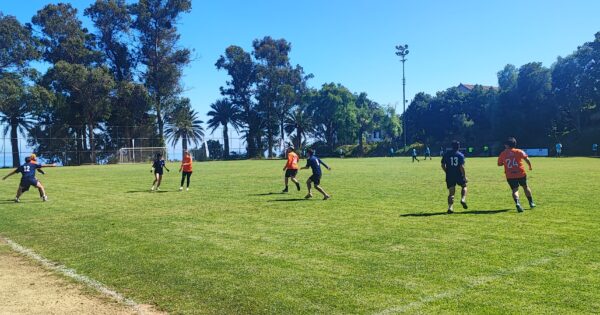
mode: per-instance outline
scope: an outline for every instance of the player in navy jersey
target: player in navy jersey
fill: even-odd
[[[457,141],[452,141],[452,150],[445,153],[441,162],[441,166],[446,174],[446,182],[449,193],[448,198],[448,212],[449,214],[453,213],[453,207],[455,191],[455,186],[458,185],[462,187],[461,194],[461,204],[464,209],[468,208],[466,201],[467,189],[467,180],[464,167],[465,161],[464,155],[459,150],[461,144]]]
[[[39,192],[40,198],[44,201],[48,200],[44,187],[40,181],[35,178],[36,169],[37,170],[43,167],[54,167],[54,164],[49,164],[45,165],[39,164],[32,162],[31,157],[25,157],[25,164],[21,165],[15,170],[3,177],[3,180],[5,180],[9,177],[17,173],[21,173],[22,177],[16,195],[14,202],[19,202],[22,194],[30,189],[31,185],[37,188]]]
[[[161,153],[157,153],[156,158],[153,162],[151,172],[152,173],[153,171],[155,178],[152,185],[151,191],[158,190],[160,190],[160,185],[162,180],[163,174],[163,168],[170,172],[170,170],[166,167],[164,158],[163,157]]]
[[[319,191],[324,197],[323,201],[329,199],[330,197],[320,186],[320,182],[322,174],[321,165],[325,166],[329,171],[331,168],[317,157],[314,155],[314,151],[311,149],[306,150],[308,154],[307,165],[301,169],[305,169],[312,168],[312,174],[307,181],[307,186],[308,194],[304,197],[307,199],[314,197],[311,192],[311,184],[314,183],[315,189]]]

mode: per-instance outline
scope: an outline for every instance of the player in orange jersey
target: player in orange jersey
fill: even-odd
[[[516,149],[516,139],[510,136],[504,144],[505,150],[500,155],[498,159],[498,166],[504,166],[504,169],[507,181],[512,190],[512,195],[515,202],[517,211],[523,213],[523,209],[520,203],[519,196],[519,186],[523,186],[527,198],[529,202],[530,208],[534,208],[536,206],[533,200],[531,190],[527,183],[527,177],[523,163],[524,160],[528,165],[531,172],[532,166],[527,154],[523,151],[519,149]]]
[[[181,182],[179,190],[182,191],[183,189],[184,181],[187,177],[187,182],[186,191],[189,191],[190,179],[190,178],[192,174],[192,157],[189,151],[185,150],[179,172],[182,172]]]
[[[288,192],[288,184],[290,177],[292,182],[294,182],[296,186],[298,191],[300,191],[300,185],[296,177],[299,168],[298,166],[299,156],[294,152],[295,148],[291,145],[286,149],[287,156],[287,160],[286,164],[283,169],[285,172],[285,189],[281,192],[286,193]]]

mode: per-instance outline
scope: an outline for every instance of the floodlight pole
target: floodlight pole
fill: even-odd
[[[409,54],[408,45],[400,45],[396,46],[396,55],[402,58],[400,60],[402,63],[402,73],[403,95],[403,113],[402,115],[403,119],[402,123],[404,138],[404,148],[407,148],[406,115],[405,117],[406,107],[405,88],[406,84],[405,73],[405,66],[406,56]]]

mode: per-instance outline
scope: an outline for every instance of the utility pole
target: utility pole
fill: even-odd
[[[399,45],[395,47],[397,51],[396,52],[397,56],[401,57],[400,61],[402,62],[402,73],[403,95],[403,112],[402,116],[403,118],[402,123],[404,138],[404,147],[406,150],[407,144],[407,137],[406,118],[405,114],[406,110],[405,85],[406,87],[405,70],[405,66],[406,56],[409,54],[408,45]]]

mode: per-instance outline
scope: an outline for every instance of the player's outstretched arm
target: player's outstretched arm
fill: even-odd
[[[321,160],[319,158],[319,161],[322,165],[326,167],[326,169],[331,170],[331,167],[330,167]]]
[[[16,169],[14,170],[2,178],[2,180],[5,180],[9,177],[17,173],[17,170]]]
[[[524,157],[525,162],[528,164],[530,172],[532,169],[532,165],[530,160],[527,156],[525,159]]]

